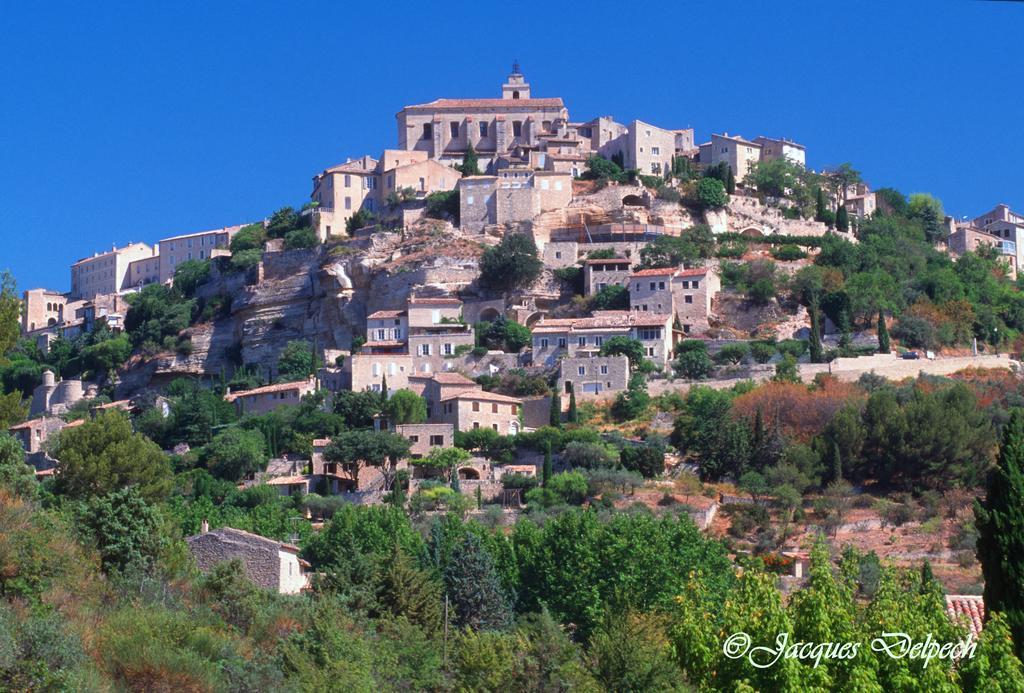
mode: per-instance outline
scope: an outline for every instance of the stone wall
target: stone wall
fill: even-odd
[[[275,541],[230,528],[222,528],[185,539],[200,571],[207,572],[220,563],[237,559],[242,561],[247,578],[261,588],[277,591],[279,587],[280,574],[279,543]]]

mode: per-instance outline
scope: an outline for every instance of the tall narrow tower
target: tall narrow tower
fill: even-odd
[[[502,85],[502,99],[530,99],[530,85],[525,80],[523,75],[521,74],[518,61],[514,61],[511,74],[509,76],[507,82]]]

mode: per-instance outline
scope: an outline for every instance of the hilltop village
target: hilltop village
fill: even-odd
[[[1018,369],[1024,311],[1017,275],[1024,250],[1024,217],[1002,203],[971,220],[949,216],[934,196],[872,188],[852,164],[812,171],[797,133],[744,136],[597,117],[575,121],[561,98],[537,96],[517,65],[491,97],[438,99],[400,109],[393,146],[333,164],[312,175],[309,202],[232,226],[113,246],[72,263],[69,290],[37,288],[20,293],[20,338],[0,370],[0,415],[46,493],[83,498],[104,488],[106,449],[76,450],[106,436],[144,437],[166,469],[141,473],[138,461],[115,474],[152,500],[172,503],[195,565],[205,572],[239,558],[251,583],[283,595],[306,591],[338,561],[331,520],[360,506],[397,506],[418,520],[454,515],[506,533],[523,517],[554,523],[566,507],[583,506],[614,513],[685,517],[732,562],[760,560],[786,594],[805,585],[816,535],[827,535],[869,600],[879,588],[882,566],[915,567],[924,559],[947,593],[937,607],[977,635],[984,611],[971,505],[998,450],[997,430],[1024,395]],[[598,626],[596,612],[558,600],[555,581],[528,595],[509,581],[514,604],[540,604],[587,635]]]

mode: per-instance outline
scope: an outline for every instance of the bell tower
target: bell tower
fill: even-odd
[[[525,82],[525,78],[521,73],[518,61],[513,61],[512,72],[508,77],[507,82],[502,85],[502,98],[507,100],[530,99],[530,85]]]

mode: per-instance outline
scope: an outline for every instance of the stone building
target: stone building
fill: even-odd
[[[671,170],[672,160],[677,155],[688,155],[695,149],[693,129],[667,130],[639,120],[634,120],[615,138],[602,144],[596,151],[606,158],[621,157],[625,169],[637,169],[643,175],[663,176]]]
[[[1009,264],[1011,278],[1016,278],[1019,269],[1017,251],[1018,247],[1015,242],[968,224],[956,224],[955,231],[946,238],[946,242],[949,252],[955,256],[959,256],[969,251],[973,252],[984,246],[995,248],[1000,254],[1001,258]]]
[[[310,587],[310,577],[307,572],[311,565],[299,556],[299,547],[226,526],[209,532],[204,519],[202,533],[185,539],[200,571],[208,572],[221,563],[234,560],[241,560],[247,578],[257,586],[283,594],[296,594]]]
[[[274,384],[233,393],[229,392],[223,396],[226,401],[234,403],[239,416],[249,413],[257,415],[269,412],[286,405],[299,405],[302,396],[316,391],[316,383],[314,377],[307,380]]]
[[[439,419],[454,426],[455,431],[464,431],[477,428],[490,428],[503,435],[517,435],[521,430],[520,415],[521,401],[517,398],[485,391],[465,389],[446,396],[440,400],[441,409]]]
[[[393,203],[408,198],[421,200],[433,192],[453,190],[462,173],[451,167],[430,159],[426,152],[400,149],[385,149],[379,159],[366,156],[329,168],[314,177],[311,199],[318,205],[309,212],[314,215],[314,227],[321,241],[333,236],[345,236],[347,221],[360,210],[379,216],[389,215]]]
[[[70,426],[80,425],[84,421],[80,420],[70,423],[66,423],[60,418],[56,416],[43,416],[38,418],[34,418],[8,428],[9,433],[19,441],[27,454],[32,455],[43,451],[46,441],[60,431]]]
[[[510,167],[498,170],[497,175],[467,177],[460,180],[458,186],[460,193],[460,228],[465,231],[480,232],[487,225],[530,221],[543,212],[566,208],[572,199],[572,174],[568,172],[552,171],[538,171],[523,167]]]
[[[440,401],[456,393],[467,390],[477,390],[481,389],[477,383],[460,373],[454,372],[446,372],[427,375],[417,375],[410,378],[409,383],[409,389],[423,397],[426,403],[428,421],[439,421],[442,409]]]
[[[609,258],[607,259],[588,259],[583,262],[583,275],[584,295],[589,296],[597,293],[607,286],[622,286],[628,288],[632,264],[631,260],[627,258]]]
[[[765,161],[785,158],[801,166],[806,166],[806,154],[804,145],[782,138],[770,138],[759,135],[753,142],[761,147],[760,160]]]
[[[668,312],[678,320],[684,334],[704,333],[709,327],[708,321],[713,297],[720,289],[720,280],[716,272],[709,268],[682,269],[673,268],[639,270],[629,277],[630,310],[641,313],[659,313]]]
[[[849,214],[857,218],[863,218],[871,216],[877,210],[877,202],[876,195],[865,183],[858,183],[847,187],[844,204]]]
[[[380,392],[385,375],[389,392],[407,388],[409,384],[409,377],[415,373],[412,356],[402,349],[381,351],[372,349],[366,352],[364,344],[364,351],[350,356],[346,358],[342,370],[347,373],[347,380],[352,391],[370,390],[376,392]]]
[[[91,299],[97,295],[114,294],[132,287],[128,274],[129,266],[135,261],[156,257],[157,250],[144,243],[130,243],[120,248],[115,246],[109,251],[98,253],[78,261],[71,266],[71,290],[69,295],[70,299]]]
[[[1024,216],[1013,211],[1005,204],[1000,203],[990,211],[974,219],[973,226],[1001,239],[1004,243],[1001,250],[1005,255],[1012,251],[1015,257],[1015,268],[1020,267],[1024,259]]]
[[[761,145],[738,136],[731,136],[726,133],[721,135],[712,134],[710,141],[699,146],[699,160],[702,166],[707,167],[723,162],[728,164],[738,182],[742,181],[760,159],[761,153]]]
[[[628,337],[640,341],[644,348],[645,356],[662,366],[666,365],[671,357],[674,341],[671,312],[661,314],[626,311],[596,311],[588,318],[545,318],[535,325],[532,332],[532,364],[539,366],[554,366],[561,358],[593,355],[599,352],[605,341],[616,336]]]
[[[26,334],[35,330],[57,326],[65,320],[65,308],[68,302],[68,297],[58,292],[39,288],[23,292],[21,323],[22,334]]]
[[[570,392],[575,392],[577,401],[606,399],[627,389],[630,375],[628,357],[619,355],[617,356],[604,356],[564,357],[559,363],[559,374],[556,386],[565,402]]]
[[[409,455],[411,459],[426,457],[432,449],[438,447],[445,448],[454,446],[454,426],[450,423],[421,423],[419,424],[402,424],[394,426],[394,432],[410,441],[411,446]]]
[[[29,416],[33,417],[45,414],[57,415],[63,413],[85,397],[83,382],[77,379],[65,379],[57,381],[52,370],[44,370],[42,376],[42,383],[34,389],[29,412]]]
[[[442,98],[423,104],[406,106],[396,115],[398,128],[398,145],[400,149],[426,152],[428,157],[446,164],[460,163],[470,143],[478,154],[481,166],[485,168],[498,156],[509,153],[518,145],[536,146],[540,136],[557,134],[561,124],[568,122],[568,112],[560,98],[532,98],[531,89],[515,63],[507,81],[501,88],[501,98],[456,99]]]
[[[234,225],[223,228],[180,235],[162,239],[157,243],[157,253],[159,264],[158,282],[165,283],[171,281],[178,265],[189,260],[205,260],[214,256],[214,250],[228,250],[232,238],[244,226]],[[150,282],[132,282],[134,286]]]

